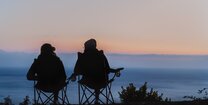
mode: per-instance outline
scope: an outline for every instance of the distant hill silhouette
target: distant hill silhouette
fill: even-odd
[[[109,60],[110,65],[113,67],[119,67],[121,66],[127,68],[174,68],[193,69],[208,69],[208,55],[169,55],[149,54],[141,54],[136,55],[122,54],[114,54],[110,53],[112,54],[106,54],[106,55]],[[33,61],[34,58],[37,57],[38,53],[34,53],[14,52],[8,52],[1,50],[0,51],[0,67],[29,67]],[[57,53],[62,60],[66,68],[73,68],[77,58],[77,54],[75,53]]]

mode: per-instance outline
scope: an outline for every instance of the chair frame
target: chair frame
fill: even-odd
[[[52,103],[53,105],[54,98],[53,100],[54,96],[54,93],[49,92],[45,92],[39,89],[35,88],[36,81],[34,81],[34,104],[37,105],[43,105],[50,104]],[[61,88],[59,95],[58,94],[58,100],[62,102],[59,104],[64,105],[70,105],[69,100],[67,96],[67,86],[69,82],[70,81],[67,81],[65,87],[64,86],[62,90]],[[42,99],[44,98],[43,97],[46,98],[47,99]],[[61,96],[59,96],[60,95],[61,93]],[[40,96],[44,96],[42,97]]]
[[[81,84],[78,82],[78,95],[79,101],[79,105],[83,105],[88,104],[88,105],[93,104],[94,104],[94,103],[96,99],[91,97],[95,96],[95,92],[92,91],[95,89],[90,89],[90,88],[83,84]],[[105,88],[101,88],[99,94],[100,95],[105,98],[105,100],[101,100],[99,97],[98,101],[101,103],[99,104],[114,104],[114,100],[111,90],[113,80],[114,82],[115,77],[117,77],[116,73],[114,73],[113,77],[107,81],[107,86]],[[87,90],[90,94],[91,95],[87,95],[86,92]],[[79,81],[80,80],[80,76],[78,76],[78,81]],[[119,71],[118,71],[119,73],[121,72]]]

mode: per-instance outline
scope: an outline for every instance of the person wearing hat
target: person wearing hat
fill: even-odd
[[[41,46],[41,52],[37,59],[35,59],[29,70],[27,74],[27,79],[30,80],[36,80],[37,82],[37,84],[35,84],[35,88],[36,88],[43,91],[48,92],[53,92],[54,94],[54,103],[57,103],[58,101],[58,96],[59,90],[61,90],[65,85],[66,75],[64,67],[62,62],[59,58],[55,53],[55,47],[48,43],[46,43]]]
[[[75,65],[74,71],[70,78],[73,82],[74,81],[76,80],[76,76],[81,75],[82,75],[82,79],[78,82],[85,85],[92,89],[94,89],[95,93],[95,104],[98,104],[99,99],[100,89],[106,87],[107,85],[108,76],[110,67],[108,63],[107,59],[104,54],[102,50],[99,50],[95,47],[97,46],[96,41],[95,39],[88,39],[84,44],[84,52],[82,53],[78,53],[78,57],[77,61]]]

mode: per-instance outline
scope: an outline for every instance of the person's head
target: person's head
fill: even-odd
[[[53,54],[55,50],[55,46],[54,48],[51,44],[48,43],[46,43],[42,45],[41,48],[41,54],[51,54],[49,53]]]
[[[94,39],[91,39],[87,40],[84,44],[84,46],[85,50],[92,49],[96,49],[97,44],[96,46],[96,40]]]

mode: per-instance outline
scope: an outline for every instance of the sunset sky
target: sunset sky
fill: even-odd
[[[208,54],[208,0],[75,0],[71,1],[67,0],[20,0],[16,1],[8,0],[2,0],[0,3],[0,49],[5,51],[32,52],[37,52],[43,43],[48,42],[55,46],[59,52],[73,52],[82,51],[84,42],[90,38],[95,38],[98,42],[98,48],[104,50],[109,53],[143,54],[197,54],[201,55]]]

